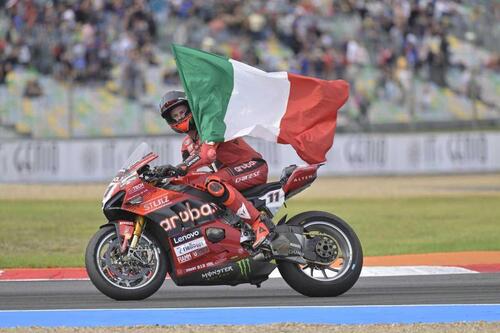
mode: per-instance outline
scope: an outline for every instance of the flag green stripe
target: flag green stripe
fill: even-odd
[[[234,73],[232,64],[224,57],[209,53],[173,44],[172,48],[183,86],[189,102],[190,107],[192,111],[194,120],[203,142],[223,142],[226,129],[224,119],[234,85]]]

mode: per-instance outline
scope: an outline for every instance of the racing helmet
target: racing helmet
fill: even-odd
[[[195,128],[192,113],[189,107],[188,101],[186,97],[184,92],[180,91],[170,91],[165,94],[161,99],[159,106],[159,110],[162,118],[164,118],[173,130],[178,133],[186,133],[191,130]],[[184,113],[180,119],[174,119],[172,116],[172,112],[176,107],[181,105],[185,105],[186,109]]]

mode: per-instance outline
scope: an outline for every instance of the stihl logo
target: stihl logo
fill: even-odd
[[[304,176],[298,177],[293,179],[293,182],[299,182],[312,179],[316,176],[313,174],[311,175]]]
[[[167,196],[164,196],[164,197],[156,199],[152,201],[147,202],[143,204],[143,209],[147,211],[156,210],[170,204],[170,201]]]

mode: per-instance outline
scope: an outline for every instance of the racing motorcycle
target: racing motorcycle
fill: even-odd
[[[358,280],[362,268],[363,256],[360,241],[349,225],[338,217],[327,212],[315,211],[303,212],[288,219],[286,215],[277,222],[275,239],[256,251],[252,247],[254,236],[252,229],[235,214],[216,202],[208,193],[191,185],[197,173],[182,177],[159,177],[149,165],[158,156],[143,142],[135,150],[106,189],[103,199],[103,211],[108,221],[91,239],[86,249],[85,262],[88,274],[95,287],[109,297],[118,300],[137,300],[149,297],[159,289],[168,274],[177,286],[206,285],[234,285],[249,283],[259,287],[277,267],[283,279],[294,289],[303,295],[320,297],[340,295],[349,290]],[[242,193],[258,210],[272,218],[285,201],[311,185],[316,178],[319,164],[304,166],[292,165],[284,168],[280,180],[250,188]]]

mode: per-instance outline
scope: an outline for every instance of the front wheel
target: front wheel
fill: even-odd
[[[121,240],[117,234],[114,226],[110,225],[99,230],[92,238],[87,246],[85,258],[86,269],[90,279],[97,289],[107,296],[116,300],[140,300],[149,297],[159,289],[164,281],[167,273],[167,262],[165,252],[154,237],[145,230],[142,235],[135,250],[131,253],[122,254],[120,250]]]
[[[301,265],[283,261],[278,262],[278,268],[284,280],[294,289],[304,295],[314,297],[328,297],[341,295],[350,289],[357,281],[361,272],[363,261],[362,247],[356,234],[348,224],[337,216],[325,212],[309,211],[295,216],[288,221],[288,225],[303,226],[306,238],[310,239],[314,238],[315,244],[314,250],[318,260]]]

